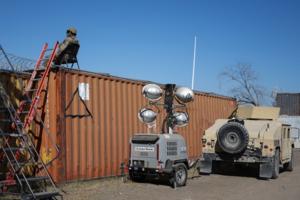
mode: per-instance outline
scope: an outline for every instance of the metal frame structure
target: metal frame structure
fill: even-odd
[[[1,105],[0,109],[1,115],[0,121],[5,129],[5,130],[0,129],[0,138],[2,142],[0,144],[0,155],[2,158],[2,162],[7,163],[7,171],[5,180],[0,181],[0,191],[4,194],[10,192],[8,187],[17,186],[17,192],[21,194],[21,199],[57,199],[58,196],[62,198],[46,166],[59,156],[59,148],[53,141],[47,128],[45,131],[48,135],[57,152],[57,156],[48,163],[44,163],[38,152],[29,132],[34,119],[38,119],[39,123],[45,128],[37,107],[41,96],[42,91],[46,91],[45,87],[56,51],[58,47],[58,41],[52,49],[48,50],[48,44],[45,44],[32,72],[30,80],[28,82],[23,95],[24,98],[21,102],[18,109],[15,109],[1,82],[0,83],[0,99]],[[2,52],[10,66],[12,70],[16,70],[14,66],[1,46]],[[50,56],[45,56],[46,52],[51,52]]]

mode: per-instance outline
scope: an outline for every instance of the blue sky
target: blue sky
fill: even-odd
[[[78,30],[78,35],[81,45],[78,57],[82,69],[90,71],[109,73],[113,75],[136,79],[148,80],[163,83],[175,83],[179,85],[190,86],[192,73],[193,45],[194,36],[198,36],[195,81],[195,89],[229,95],[227,86],[220,83],[218,75],[225,67],[232,66],[240,62],[252,64],[253,68],[259,75],[259,84],[265,87],[270,91],[275,88],[288,92],[300,92],[300,1],[294,0],[188,0],[157,0],[83,1],[33,1],[2,0],[0,10],[0,42],[6,51],[22,56],[36,59],[44,42],[52,44],[57,40],[62,41],[65,36],[65,30],[70,26],[75,26]]]

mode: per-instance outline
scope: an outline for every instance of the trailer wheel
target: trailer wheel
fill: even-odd
[[[175,184],[175,187],[181,187],[186,185],[187,177],[188,176],[187,169],[185,165],[186,164],[181,163],[174,165],[174,177],[172,178],[173,180],[173,184]]]
[[[279,175],[279,170],[280,158],[280,154],[279,149],[276,149],[275,154],[273,158],[273,166],[272,170],[273,168],[272,175],[272,179],[277,179]]]

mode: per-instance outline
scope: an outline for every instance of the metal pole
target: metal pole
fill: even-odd
[[[194,87],[194,81],[195,69],[196,55],[196,48],[197,38],[195,35],[194,42],[194,47],[193,62],[192,77],[192,84],[191,88],[193,91]]]

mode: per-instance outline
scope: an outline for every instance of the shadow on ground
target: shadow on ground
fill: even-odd
[[[233,176],[248,177],[259,178],[259,166],[257,165],[243,165],[228,163],[214,163],[213,166],[213,173],[216,174],[229,176]]]

